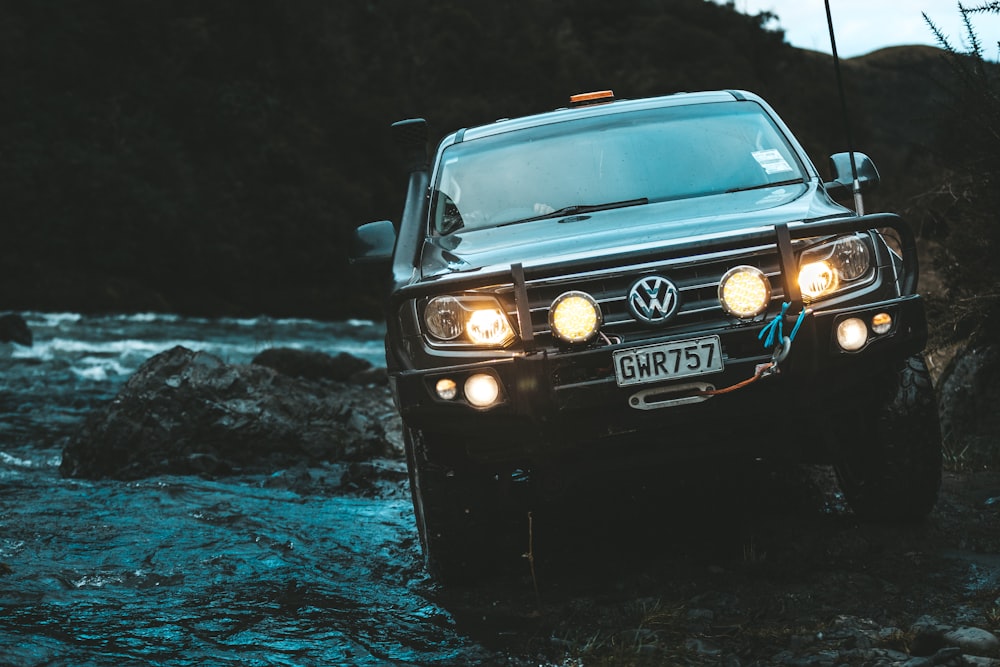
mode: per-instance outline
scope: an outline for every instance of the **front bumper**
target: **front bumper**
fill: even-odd
[[[389,310],[400,315],[389,346],[390,375],[401,414],[407,426],[437,433],[438,450],[427,453],[433,458],[533,464],[555,459],[561,464],[580,458],[621,463],[639,453],[651,453],[661,461],[721,455],[789,456],[799,460],[830,460],[832,425],[878,403],[883,381],[907,357],[922,351],[927,336],[924,306],[916,290],[918,274],[915,240],[906,222],[888,213],[750,230],[739,235],[699,237],[666,249],[631,248],[596,262],[591,258],[547,264],[527,272],[518,264],[505,270],[459,273],[445,281],[416,282],[393,293]],[[766,268],[780,282],[781,301],[790,303],[796,315],[800,306],[794,240],[886,228],[896,230],[900,249],[894,256],[884,244],[877,244],[879,278],[851,295],[817,303],[805,320],[779,372],[733,392],[708,398],[677,392],[677,386],[701,382],[721,389],[745,381],[773,357],[757,338],[766,321],[740,322],[724,318],[688,316],[682,311],[664,334],[647,331],[623,344],[610,341],[582,349],[569,349],[550,339],[538,318],[558,291],[583,280],[610,299],[621,297],[624,277],[640,275],[649,268],[688,275],[693,285],[712,284],[735,256]],[[500,286],[490,293],[501,297],[505,283],[514,303],[508,314],[519,323],[523,348],[498,351],[454,352],[428,346],[420,331],[416,300],[435,294]],[[718,335],[725,365],[722,371],[675,381],[618,387],[613,364],[613,352],[632,347],[685,340]],[[446,377],[458,386],[474,373],[489,373],[501,387],[498,404],[479,410],[460,399],[439,399],[434,386]],[[880,311],[892,315],[893,327],[853,353],[843,352],[836,342],[835,326],[843,319],[856,316],[866,321]],[[699,305],[706,296],[690,292],[690,303]],[[787,317],[785,331],[790,331],[794,317]]]
[[[827,457],[821,438],[758,438],[765,447],[747,445],[748,435],[769,433],[774,427],[821,432],[824,424],[871,403],[876,382],[906,357],[921,352],[926,340],[926,323],[922,299],[915,295],[885,301],[812,312],[805,320],[779,372],[724,395],[694,398],[692,386],[709,384],[717,389],[732,386],[753,376],[760,365],[772,360],[772,353],[757,339],[763,323],[702,332],[720,336],[725,367],[720,373],[619,388],[612,365],[612,352],[630,346],[624,343],[579,351],[544,349],[532,353],[461,363],[391,374],[401,415],[408,426],[456,436],[450,439],[460,451],[451,454],[487,461],[543,460],[594,447],[625,442],[654,443],[664,459],[704,456],[733,447],[750,456],[774,455],[773,447],[802,460],[821,460]],[[436,396],[435,384],[444,377],[460,383],[475,373],[493,374],[501,386],[499,403],[488,409],[477,409],[460,399],[444,400]],[[894,327],[855,353],[842,352],[836,342],[835,327],[848,316],[869,319],[877,312],[890,312]],[[650,342],[671,342],[685,337],[677,335]]]

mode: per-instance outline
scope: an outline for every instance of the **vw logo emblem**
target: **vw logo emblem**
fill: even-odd
[[[676,311],[679,303],[678,291],[675,285],[668,279],[655,275],[641,278],[631,285],[628,296],[628,308],[637,320],[652,324],[662,324],[672,317]]]

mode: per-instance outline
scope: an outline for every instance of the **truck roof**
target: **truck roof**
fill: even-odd
[[[546,112],[508,119],[504,118],[489,124],[459,130],[445,137],[441,143],[442,147],[463,141],[485,137],[532,127],[582,118],[635,111],[653,108],[733,101],[745,101],[750,100],[761,103],[761,99],[753,93],[736,90],[676,93],[669,95],[636,99],[621,99],[603,103],[569,108],[561,108]]]

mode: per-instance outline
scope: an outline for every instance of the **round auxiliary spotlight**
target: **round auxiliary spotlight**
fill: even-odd
[[[560,340],[569,343],[581,343],[588,342],[596,336],[603,322],[603,317],[598,303],[588,294],[578,291],[569,291],[557,297],[550,306],[549,315],[549,325],[554,336]]]
[[[759,268],[744,265],[735,267],[726,272],[720,282],[718,291],[719,301],[726,312],[742,319],[748,319],[760,314],[766,309],[770,300],[771,290],[769,281],[766,275]]]

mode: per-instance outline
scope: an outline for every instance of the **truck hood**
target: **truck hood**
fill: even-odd
[[[782,223],[802,222],[851,215],[850,211],[832,201],[815,181],[806,184],[715,195],[675,201],[657,203],[467,231],[459,230],[446,236],[430,238],[425,244],[421,260],[421,275],[425,279],[452,273],[473,271],[490,267],[503,267],[520,262],[526,267],[567,259],[599,258],[613,252],[640,246],[650,248],[692,238],[754,229]]]

